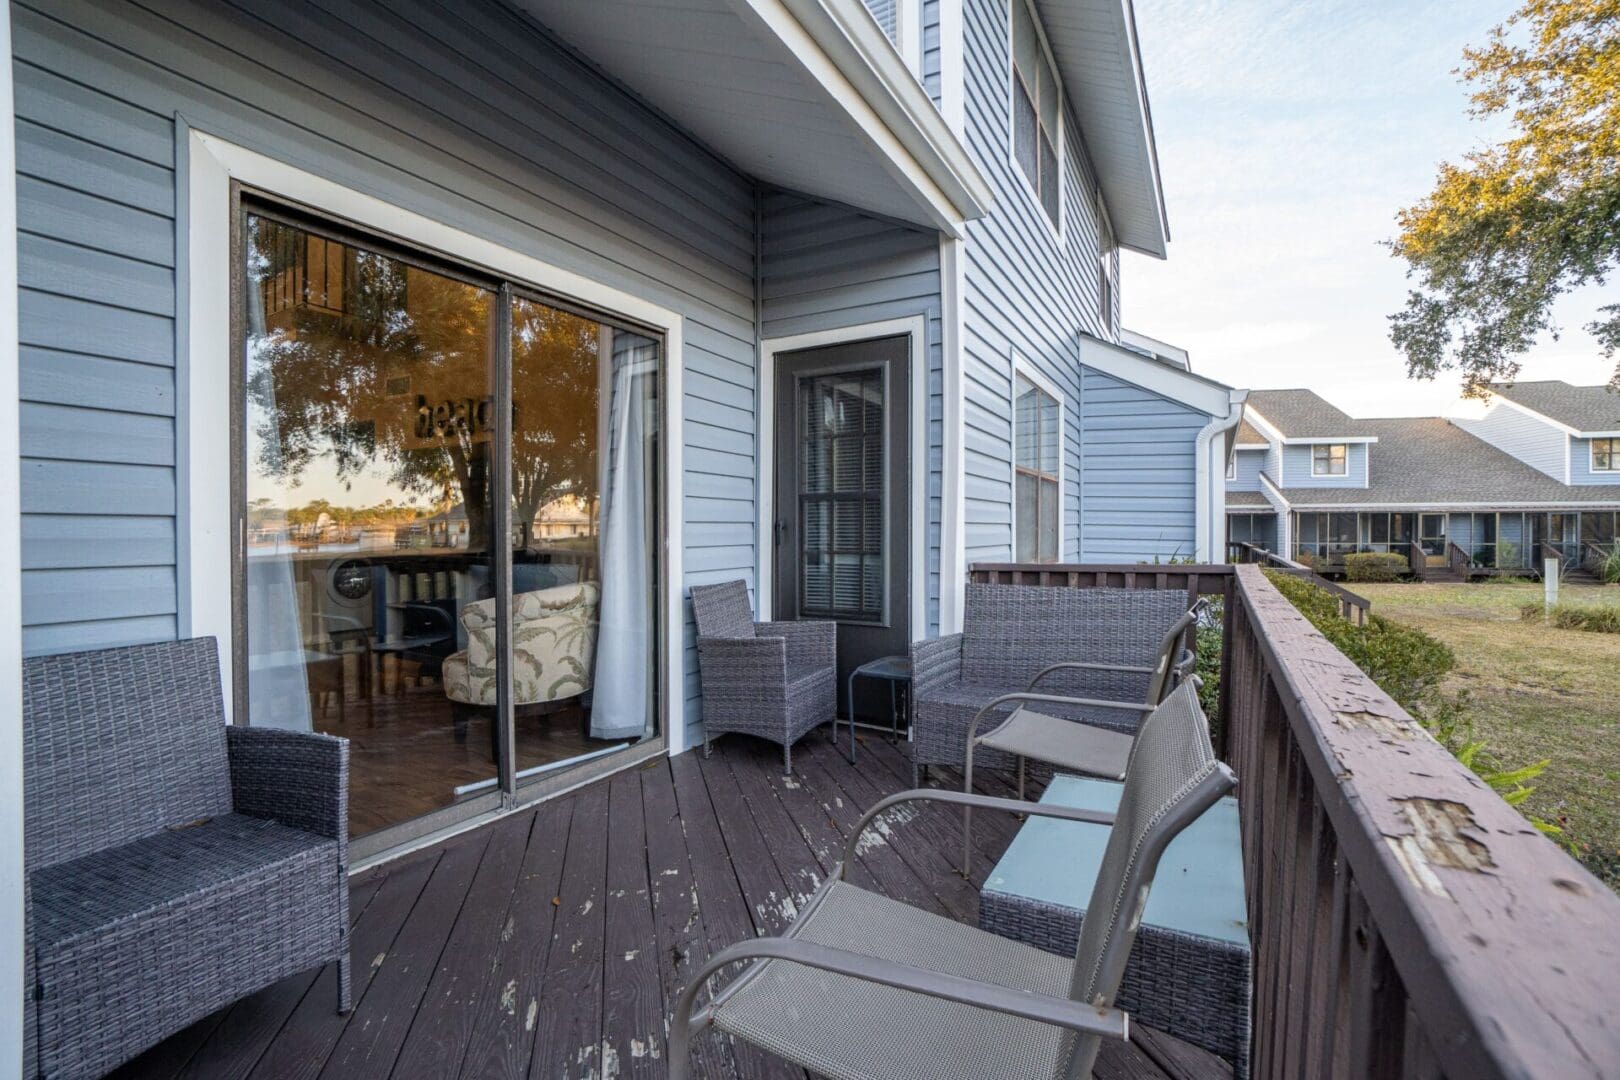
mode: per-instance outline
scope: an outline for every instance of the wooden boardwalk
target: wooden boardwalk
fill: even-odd
[[[200,1022],[118,1071],[119,1078],[280,1078],[663,1077],[667,1010],[700,960],[737,939],[780,931],[840,856],[844,839],[866,805],[910,785],[910,767],[902,752],[879,737],[866,737],[858,766],[852,766],[817,732],[795,749],[795,777],[781,777],[779,748],[735,735],[719,741],[712,759],[693,752],[635,769],[359,875],[352,884],[354,1010],[337,1016],[333,969],[293,977]],[[976,919],[976,890],[952,868],[960,834],[956,815],[938,809],[899,816],[862,848],[854,881],[967,923]],[[1231,1076],[1223,1062],[1139,1025],[1130,1046],[1105,1046],[1097,1077]],[[805,1076],[751,1047],[728,1044],[711,1031],[696,1040],[697,1075],[742,1080]],[[978,829],[974,881],[981,880],[1010,839],[1017,822],[986,820]]]

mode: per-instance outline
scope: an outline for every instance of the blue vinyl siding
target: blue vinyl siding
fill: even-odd
[[[691,580],[751,575],[754,564],[753,198],[749,182],[558,45],[534,24],[494,1],[445,7],[422,0],[389,3],[216,5],[170,0],[114,8],[82,0],[29,1],[12,7],[16,79],[21,351],[24,644],[30,653],[166,638],[182,631],[176,545],[176,385],[185,379],[175,354],[175,117],[234,142],[681,312],[685,319],[685,561]],[[687,620],[688,669],[696,669]]]
[[[940,0],[923,0],[921,7],[922,41],[920,81],[938,106],[942,99],[940,29]]]
[[[1235,478],[1226,480],[1227,491],[1239,491],[1252,492],[1261,490],[1259,477],[1266,461],[1267,450],[1247,450],[1239,449],[1234,454]]]
[[[779,191],[766,196],[763,221],[762,300],[764,336],[769,339],[923,314],[927,321],[927,479],[926,556],[928,569],[927,628],[913,628],[914,637],[937,631],[939,590],[942,435],[941,318],[938,234],[909,228],[842,207]]]
[[[1078,478],[1081,474],[1080,389],[1077,332],[1105,338],[1098,288],[1098,232],[1094,177],[1084,158],[1074,117],[1065,109],[1063,159],[1063,236],[1059,240],[1010,154],[1008,27],[1009,9],[1006,0],[964,0],[966,142],[995,193],[995,206],[987,218],[969,223],[965,242],[962,353],[964,408],[964,503],[966,563],[1008,560],[1012,554],[1011,420],[1011,366],[1014,353],[1053,383],[1064,397],[1063,492],[1064,559],[1080,556],[1081,516]]]
[[[1455,425],[1557,480],[1566,482],[1565,467],[1566,433],[1511,406],[1497,403],[1481,418],[1452,418]]]
[[[865,5],[884,32],[892,42],[896,41],[899,0],[864,0]]]
[[[1342,476],[1312,476],[1312,461],[1313,446],[1309,444],[1286,444],[1282,448],[1284,478],[1282,487],[1366,487],[1368,482],[1368,443],[1351,443],[1347,446],[1346,463],[1346,474]]]
[[[1600,472],[1592,470],[1591,447],[1591,439],[1569,436],[1570,450],[1570,483],[1574,485],[1620,485],[1620,473],[1612,472]]]
[[[1087,368],[1082,393],[1082,493],[1084,528],[1080,561],[1112,563],[1190,558],[1196,554],[1196,439],[1210,418],[1203,413]]]

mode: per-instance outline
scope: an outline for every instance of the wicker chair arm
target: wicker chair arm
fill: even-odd
[[[912,689],[916,700],[925,700],[932,696],[932,691],[957,681],[960,677],[963,634],[957,633],[933,639],[913,642],[911,649],[912,673]]]
[[[833,873],[840,878],[846,876],[848,867],[853,864],[859,839],[878,815],[899,804],[917,801],[939,802],[976,809],[996,810],[1009,813],[1056,818],[1069,821],[1112,826],[1117,816],[1112,812],[1095,811],[1066,806],[995,797],[945,789],[920,788],[902,791],[881,800],[868,809],[847,839],[843,860]]]
[[[756,960],[778,960],[1069,1029],[1081,1033],[1124,1040],[1129,1037],[1129,1016],[1122,1011],[980,981],[792,938],[767,937],[739,942],[710,958],[681,996],[671,1023],[671,1079],[682,1080],[688,1075],[689,1041],[693,1024],[693,1009],[698,995],[711,977],[731,965]],[[704,1023],[707,1016],[700,1015],[696,1024]]]
[[[783,637],[746,638],[699,637],[698,642],[700,674],[703,679],[756,686],[763,695],[774,691],[785,694],[786,682],[786,641]]]
[[[775,621],[755,623],[756,636],[761,638],[778,637],[785,639],[788,657],[807,666],[826,667],[836,664],[837,626],[835,622],[823,620],[805,620],[801,621]]]
[[[243,814],[272,820],[347,843],[348,743],[345,739],[314,733],[233,725],[226,728],[234,810]]]

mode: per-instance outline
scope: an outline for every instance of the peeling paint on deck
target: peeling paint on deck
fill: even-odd
[[[1449,800],[1412,797],[1396,800],[1403,816],[1413,831],[1398,837],[1386,834],[1385,838],[1402,869],[1414,885],[1433,895],[1450,898],[1450,893],[1433,869],[1439,867],[1483,873],[1496,867],[1486,843],[1464,831],[1481,832],[1468,806]]]

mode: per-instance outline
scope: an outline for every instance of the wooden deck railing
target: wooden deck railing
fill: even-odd
[[[1360,624],[1364,623],[1372,605],[1371,601],[1316,572],[1312,567],[1251,544],[1242,543],[1237,545],[1241,557],[1231,561],[1242,563],[1252,563],[1279,570],[1302,578],[1335,596],[1339,603],[1341,616]]]
[[[1317,632],[1254,566],[1114,567],[974,567],[974,579],[1079,587],[1112,584],[1219,592],[1227,598],[1222,694],[1227,759],[1237,773],[1255,980],[1253,1070],[1255,1077],[1600,1077],[1620,1073],[1620,1028],[1613,1003],[1620,998],[1620,900],[1483,784]]]

